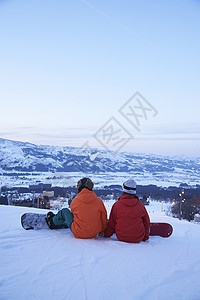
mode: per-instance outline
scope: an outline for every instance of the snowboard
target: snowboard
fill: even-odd
[[[151,223],[150,226],[150,231],[149,235],[152,236],[159,236],[165,238],[169,237],[169,235],[170,237],[173,231],[173,228],[170,224],[166,223]]]
[[[46,214],[28,213],[26,213],[21,216],[21,223],[22,227],[26,230],[31,230],[49,229],[49,227],[46,221]],[[166,237],[164,238],[171,236],[173,229],[171,225],[167,223],[151,223],[150,226],[150,231],[149,235],[151,236],[155,236]],[[60,229],[68,228],[69,227],[65,224],[60,226]]]
[[[28,213],[26,213],[21,216],[21,223],[22,227],[26,230],[34,230],[49,229],[49,227],[46,221],[46,214]],[[69,227],[65,224],[58,227],[61,229],[67,228]]]

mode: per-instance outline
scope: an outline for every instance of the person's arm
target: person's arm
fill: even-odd
[[[149,239],[149,233],[150,223],[150,219],[147,211],[145,207],[144,205],[144,207],[145,213],[143,217],[143,223],[145,228],[145,232],[146,232],[144,239],[142,240],[145,241]]]
[[[70,207],[71,212],[73,213],[74,210],[76,206],[76,200],[77,202],[76,198],[77,200],[76,196],[74,199],[73,197]]]
[[[114,234],[115,230],[116,223],[116,219],[115,208],[113,204],[111,211],[109,219],[106,230],[105,229],[104,236],[108,238]]]
[[[102,225],[102,229],[103,227],[102,232],[105,232],[107,224],[107,212],[105,207],[103,203],[103,200],[102,202],[101,209],[101,213]]]

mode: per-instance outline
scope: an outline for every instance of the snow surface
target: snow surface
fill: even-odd
[[[181,170],[178,171],[172,175],[168,173],[153,175],[149,172],[144,172],[136,174],[135,172],[108,172],[104,173],[100,172],[97,174],[92,173],[72,172],[54,172],[56,173],[48,172],[20,172],[19,171],[20,175],[7,176],[0,173],[0,185],[5,186],[10,188],[15,187],[27,187],[32,184],[37,184],[41,183],[48,184],[52,184],[52,186],[68,187],[72,186],[76,186],[77,182],[80,178],[87,177],[92,178],[96,188],[102,188],[106,185],[120,185],[131,177],[137,177],[137,184],[143,185],[147,185],[151,184],[164,187],[174,186],[178,186],[182,183],[186,183],[192,186],[199,184],[199,174],[189,176],[184,174]],[[13,171],[17,174],[19,172]]]
[[[172,236],[166,239],[159,237],[150,237],[149,241],[136,244],[130,244],[117,241],[115,235],[109,239],[98,237],[88,240],[75,239],[69,229],[55,230],[25,231],[20,224],[20,216],[25,212],[36,212],[45,213],[45,210],[31,208],[7,206],[0,206],[0,296],[1,300],[45,299],[52,300],[56,299],[71,300],[121,299],[126,300],[133,299],[150,300],[154,299],[171,300],[175,299],[200,300],[200,224],[195,224],[173,218],[166,215],[164,210],[167,210],[164,203],[152,202],[147,208],[150,214],[151,221],[168,222],[175,228]],[[105,203],[109,213],[112,205],[110,201]]]

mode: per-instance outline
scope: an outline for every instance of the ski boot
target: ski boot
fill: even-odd
[[[59,225],[55,225],[53,222],[53,217],[56,215],[52,212],[48,212],[46,217],[46,221],[50,229],[58,229],[63,228]]]

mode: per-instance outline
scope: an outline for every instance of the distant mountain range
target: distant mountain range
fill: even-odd
[[[0,139],[0,173],[11,171],[26,172],[81,172],[90,173],[111,172],[122,172],[140,174],[144,174],[147,172],[154,176],[165,174],[169,175],[174,173],[182,175],[187,182],[195,178],[200,178],[200,158],[172,157],[162,156],[151,154],[145,154],[129,153],[125,152],[121,153],[114,153],[107,151],[92,149],[84,149],[72,147],[49,146],[45,145],[37,145],[25,142],[20,142],[3,139]]]

